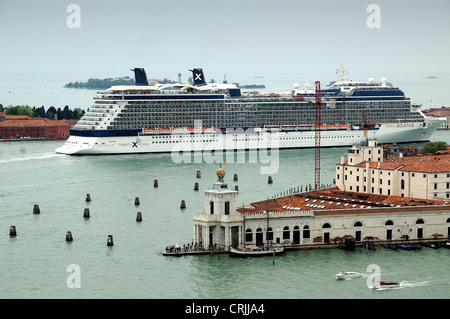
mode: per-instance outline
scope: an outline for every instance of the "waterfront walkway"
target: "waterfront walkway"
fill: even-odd
[[[359,251],[362,250],[376,250],[383,247],[396,249],[403,245],[417,245],[421,247],[426,247],[435,248],[442,247],[445,243],[450,242],[450,238],[434,238],[389,240],[368,240],[357,242],[355,242],[354,249]],[[208,250],[203,247],[195,245],[188,244],[181,246],[175,245],[171,246],[167,246],[163,254],[165,256],[175,256],[177,257],[193,255],[214,255],[229,254],[228,249],[224,249],[223,247],[210,247]],[[352,249],[347,249],[343,243],[333,243],[327,244],[323,243],[305,244],[291,244],[285,245],[286,251],[320,249],[334,249],[339,248],[349,250],[354,250]],[[435,246],[431,247],[433,243]]]

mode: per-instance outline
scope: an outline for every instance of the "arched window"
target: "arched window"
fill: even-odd
[[[388,225],[393,225],[393,222],[390,220],[386,221],[385,223],[386,227]]]
[[[405,189],[405,182],[402,178],[401,183],[401,189]]]
[[[251,229],[249,227],[247,230],[246,228],[245,235],[245,241],[248,242],[252,242],[253,240],[253,234]]]
[[[310,232],[309,225],[308,227],[307,225],[303,227],[303,238],[310,238]]]
[[[355,222],[354,227],[361,227],[362,225],[362,223],[358,221],[359,222]]]
[[[450,223],[450,218],[449,218],[445,221],[448,223]]]
[[[416,224],[424,224],[424,223],[423,219],[418,219],[416,222]]]
[[[323,228],[331,228],[331,225],[329,223],[325,223],[322,227]]]
[[[283,239],[289,239],[290,237],[290,233],[288,225],[287,227],[286,225],[283,229]]]

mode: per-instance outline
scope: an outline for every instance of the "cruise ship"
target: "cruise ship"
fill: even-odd
[[[134,68],[135,86],[114,86],[96,95],[92,106],[88,108],[84,115],[70,131],[70,137],[55,151],[62,154],[79,155],[214,151],[309,148],[316,147],[316,137],[320,135],[320,147],[337,147],[363,143],[370,138],[375,138],[380,143],[397,143],[426,142],[445,119],[426,117],[418,105],[414,105],[404,92],[383,78],[378,83],[372,79],[362,82],[347,79],[346,70],[342,67],[338,71],[338,79],[321,88],[318,81],[313,85],[306,84],[302,87],[296,83],[290,92],[245,92],[234,84],[226,83],[207,83],[202,68],[192,68],[193,83],[179,83],[169,84],[149,83],[144,68]]]

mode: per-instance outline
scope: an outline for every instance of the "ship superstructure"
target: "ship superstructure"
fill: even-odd
[[[207,83],[201,68],[192,69],[193,83],[149,84],[144,68],[134,68],[136,86],[114,86],[96,95],[93,104],[71,130],[69,140],[56,152],[68,154],[102,154],[171,152],[175,150],[198,151],[210,149],[225,150],[268,148],[295,148],[314,147],[315,91],[308,83],[302,88],[295,84],[290,93],[243,92],[236,85],[227,83]],[[400,89],[383,79],[377,84],[372,78],[366,82],[348,81],[341,70],[338,80],[321,89],[321,146],[348,146],[372,136],[382,143],[395,143],[427,141],[444,119],[427,118]]]

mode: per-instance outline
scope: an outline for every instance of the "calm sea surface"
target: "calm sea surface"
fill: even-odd
[[[178,258],[164,257],[161,253],[167,245],[191,242],[193,234],[193,214],[204,207],[203,189],[210,188],[216,177],[217,163],[174,163],[170,155],[151,155],[82,156],[76,157],[55,154],[54,150],[64,141],[0,142],[0,284],[0,298],[277,298],[346,298],[450,298],[450,250],[425,248],[420,251],[393,251],[389,250],[369,251],[318,250],[289,252],[284,256],[277,257],[273,265],[271,257],[254,259],[233,259],[226,255],[188,256]],[[278,172],[271,174],[275,183],[267,184],[267,176],[259,172],[264,163],[237,163],[227,159],[225,178],[230,187],[239,186],[238,205],[270,197],[293,187],[314,183],[314,149],[280,151]],[[367,287],[367,278],[339,281],[333,276],[344,269],[368,274],[368,266],[373,264],[380,266],[382,280],[400,281],[402,285],[398,289],[375,291]],[[322,183],[333,183],[335,163],[347,152],[347,148],[330,148],[322,150]],[[434,141],[445,141],[450,144],[450,131],[437,131],[433,137]],[[16,226],[17,237],[9,237],[9,227]],[[64,241],[67,230],[73,233],[73,242]],[[114,239],[114,246],[109,247],[105,244],[110,233]],[[91,219],[83,219],[84,208],[90,208]],[[34,204],[39,204],[41,214],[32,214]],[[135,219],[138,211],[142,212],[143,221],[139,223]],[[186,200],[187,209],[180,209],[181,200]],[[93,200],[89,203],[84,202],[88,192]],[[135,196],[140,198],[140,207],[134,205]],[[193,191],[195,182],[199,183],[200,191]],[[81,288],[70,288],[72,283],[79,283]],[[153,180],[158,179],[159,187],[153,188]],[[233,174],[238,174],[239,181],[233,182]],[[196,171],[201,171],[201,178],[196,177]],[[73,274],[81,274],[75,280]]]

